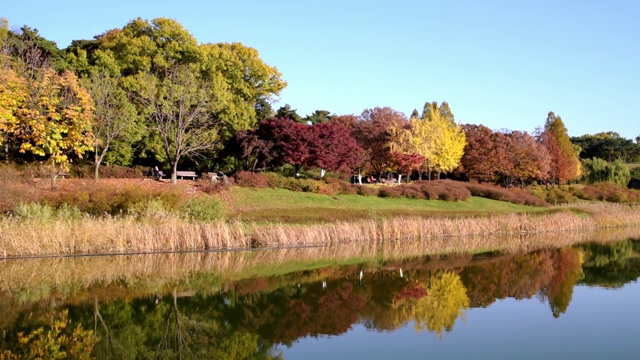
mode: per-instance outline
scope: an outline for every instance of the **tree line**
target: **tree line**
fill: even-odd
[[[638,144],[611,133],[570,138],[560,117],[551,112],[542,126],[532,134],[520,131],[494,131],[482,125],[459,124],[447,102],[426,102],[420,114],[416,109],[409,117],[389,107],[366,108],[360,115],[335,115],[324,109],[303,117],[287,104],[274,111],[272,106],[286,83],[276,68],[263,62],[256,50],[238,43],[200,43],[174,19],[158,18],[150,21],[138,18],[119,28],[109,30],[89,40],[74,40],[68,48],[62,50],[27,25],[13,32],[5,18],[0,23],[0,153],[6,162],[46,162],[54,185],[57,174],[68,170],[72,161],[93,163],[94,175],[98,179],[100,165],[147,166],[159,164],[170,169],[175,183],[178,166],[201,170],[277,170],[289,165],[298,175],[303,169],[318,168],[323,176],[328,171],[374,176],[379,180],[392,173],[395,178],[436,179],[444,176],[467,180],[498,183],[507,186],[534,183],[563,183],[583,178],[589,181],[613,181],[621,184],[632,175],[621,162],[638,160],[640,153]]]

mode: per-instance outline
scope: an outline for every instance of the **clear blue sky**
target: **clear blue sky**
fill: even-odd
[[[35,0],[31,1],[5,1],[0,12],[14,30],[25,24],[39,30],[41,35],[64,48],[74,39],[89,39],[110,29],[122,27],[135,18],[151,19],[163,16],[177,20],[201,43],[239,42],[257,49],[265,62],[278,68],[288,83],[274,109],[288,103],[303,116],[321,108],[336,114],[359,114],[366,108],[389,106],[408,115],[415,107],[420,111],[426,101],[448,101],[457,120],[463,123],[483,124],[495,130],[506,128],[531,132],[543,124],[550,110],[561,116],[572,137],[614,130],[630,140],[640,135],[640,1],[628,0],[445,1],[311,0],[266,1],[262,0],[211,1],[117,0],[99,2],[68,0],[62,2]]]

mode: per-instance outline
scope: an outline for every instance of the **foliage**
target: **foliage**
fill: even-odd
[[[390,131],[393,127],[399,129],[404,127],[408,122],[405,116],[400,112],[396,111],[389,107],[368,109],[364,110],[358,119],[350,133],[357,143],[365,152],[370,171],[379,175],[388,170],[392,163],[393,159],[391,155],[390,142]]]
[[[482,125],[465,124],[463,127],[467,142],[464,149],[464,153],[460,161],[461,167],[460,171],[464,173],[468,180],[483,182],[491,182],[495,183],[499,182],[502,174],[507,173],[505,168],[507,164],[506,155],[506,147],[499,143],[500,137],[487,127]]]
[[[505,186],[510,186],[516,184],[526,184],[536,181],[545,182],[549,179],[550,163],[550,156],[548,151],[528,133],[519,131],[505,132],[493,132],[489,129],[481,125],[465,125],[464,130],[468,140],[464,152],[458,172],[468,179],[478,181],[500,183]]]
[[[309,166],[319,168],[330,171],[350,171],[357,166],[364,162],[365,158],[364,151],[350,135],[346,128],[336,123],[326,122],[322,122],[313,125],[308,129],[312,140],[310,144],[310,157]]]
[[[10,350],[4,350],[0,355],[0,359],[18,359],[22,358],[37,359],[92,359],[91,352],[93,348],[98,340],[94,335],[94,330],[84,329],[82,325],[78,324],[73,328],[70,327],[71,321],[68,317],[68,310],[63,311],[52,315],[52,322],[46,329],[43,327],[33,330],[28,333],[18,333],[18,338],[19,348],[13,352]]]
[[[154,76],[147,74],[141,78],[140,99],[148,108],[150,112],[149,126],[160,135],[163,148],[172,169],[171,180],[174,185],[177,181],[176,170],[181,157],[192,157],[200,155],[205,151],[216,149],[220,140],[221,122],[211,115],[220,104],[212,100],[217,84],[206,82],[191,68],[183,65],[169,70],[167,76],[160,81]]]
[[[93,106],[90,96],[80,85],[75,75],[67,71],[61,75],[49,68],[38,68],[31,75],[36,79],[26,78],[20,80],[12,70],[2,70],[7,84],[0,88],[0,112],[6,113],[0,125],[3,141],[8,146],[16,147],[21,154],[25,153],[48,159],[51,168],[50,173],[53,177],[52,187],[55,187],[55,178],[59,171],[67,171],[71,160],[70,155],[82,157],[84,152],[91,149],[92,140],[91,125]]]
[[[397,186],[389,186],[381,187],[378,192],[378,196],[385,197],[419,199],[433,200],[456,201],[463,201],[468,199],[472,195],[463,183],[449,180],[438,180],[434,181],[420,181],[409,184],[405,184]]]
[[[543,146],[536,142],[535,138],[525,132],[517,131],[513,131],[500,137],[506,144],[505,152],[508,165],[502,179],[503,184],[507,186],[514,184],[524,184],[536,181],[544,181],[548,180],[550,165],[550,159],[549,154]]]
[[[566,181],[575,179],[580,176],[580,164],[577,155],[569,137],[567,130],[560,117],[550,111],[544,126],[544,130],[539,137],[541,142],[548,150],[551,156],[551,177],[559,183],[565,183]]]
[[[583,168],[582,180],[588,184],[593,184],[599,182],[610,182],[622,186],[626,186],[631,179],[631,174],[628,168],[619,160],[617,160],[613,163],[609,163],[602,159],[596,158],[591,159],[586,159],[582,160],[582,170]]]
[[[329,122],[312,125],[301,124],[286,118],[271,118],[259,123],[257,129],[240,132],[235,136],[235,151],[237,156],[245,160],[245,168],[255,170],[259,166],[263,168],[268,166],[273,168],[287,164],[293,165],[298,176],[302,166],[320,168],[324,170],[335,171],[348,171],[363,161],[363,152],[345,128],[338,124]]]
[[[143,124],[137,124],[134,130],[145,135],[134,154],[137,163],[149,157],[164,162],[178,162],[182,155],[189,159],[203,152],[208,156],[215,156],[222,143],[238,131],[248,129],[255,125],[259,111],[261,116],[269,112],[270,104],[286,85],[276,68],[266,65],[259,57],[257,50],[237,43],[198,44],[197,40],[175,20],[164,18],[157,18],[150,21],[138,18],[131,21],[123,27],[110,30],[90,40],[75,40],[67,50],[67,59],[71,68],[91,81],[102,72],[119,79],[118,88],[124,90],[128,96],[138,93],[135,103],[142,118],[150,118],[150,114],[166,116],[165,125],[177,113],[170,111],[170,104],[189,106],[198,103],[204,107],[211,105],[207,110],[209,124],[217,128],[216,137],[210,139],[212,143],[209,147],[195,146],[193,139],[185,140],[188,148],[200,148],[176,157],[175,149],[186,145],[161,131],[145,133]],[[192,106],[188,111],[189,115],[177,120],[194,125],[191,116],[200,117]],[[200,81],[194,88],[186,82],[185,72],[190,73],[189,77]],[[164,97],[173,94],[187,95],[188,102]],[[116,154],[128,149],[122,146],[116,146]],[[173,90],[161,94],[160,88]],[[167,147],[171,149],[170,156],[166,154]]]
[[[573,186],[568,189],[577,197],[584,200],[613,202],[616,203],[627,203],[631,204],[640,202],[640,190],[630,189],[610,183],[598,183],[591,185],[579,186]]]
[[[213,222],[223,220],[225,216],[225,209],[217,198],[206,196],[194,198],[188,199],[180,208],[181,213],[186,214],[187,218],[192,221],[203,222]]]
[[[511,203],[532,206],[545,207],[549,205],[548,203],[533,194],[528,189],[506,188],[490,184],[483,184],[471,182],[463,185],[470,191],[473,196],[481,197],[495,200],[511,202]]]
[[[90,77],[83,79],[82,83],[94,100],[95,108],[95,117],[92,128],[94,136],[93,150],[94,154],[94,177],[98,180],[100,166],[105,158],[112,161],[116,159],[122,164],[129,164],[133,155],[132,144],[141,138],[142,127],[137,120],[137,111],[128,98],[126,93],[118,83],[117,79],[111,77],[103,70],[93,72]]]
[[[466,142],[465,133],[461,127],[455,123],[453,115],[447,103],[443,102],[438,108],[436,101],[432,103],[426,103],[422,115],[422,119],[411,119],[411,134],[410,141],[419,154],[425,158],[427,171],[430,179],[431,171],[448,173],[457,167],[463,154]]]
[[[464,317],[465,312],[469,307],[469,299],[467,295],[465,287],[461,280],[459,275],[449,271],[440,273],[429,279],[429,284],[423,283],[421,285],[426,291],[426,296],[408,297],[402,297],[399,302],[394,303],[394,307],[399,307],[412,316],[415,320],[415,326],[417,331],[427,330],[437,333],[441,338],[444,331],[451,331],[456,320],[460,317]]]
[[[144,209],[149,201],[156,200],[161,202],[167,211],[176,211],[184,199],[184,195],[180,192],[176,190],[146,190],[133,186],[120,187],[112,185],[105,185],[99,184],[88,184],[82,187],[78,188],[73,192],[56,194],[45,201],[58,209],[65,204],[73,207],[77,207],[82,213],[86,213],[94,216],[106,216],[104,215],[116,216],[134,214]]]
[[[606,132],[604,133],[598,133],[594,135],[586,135],[571,138],[572,143],[580,147],[581,150],[579,154],[581,159],[587,159],[598,158],[603,159],[609,162],[613,162],[618,159],[624,162],[631,162],[640,160],[640,145],[632,140],[623,138],[617,132]]]

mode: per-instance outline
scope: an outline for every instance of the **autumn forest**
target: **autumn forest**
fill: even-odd
[[[447,178],[512,186],[532,184],[561,184],[578,181],[589,183],[606,181],[625,186],[640,178],[640,171],[624,164],[640,161],[640,145],[613,132],[570,138],[561,117],[551,112],[541,115],[540,127],[532,134],[517,130],[493,130],[484,126],[457,122],[447,102],[426,101],[421,111],[414,109],[410,116],[389,107],[366,108],[360,115],[337,115],[323,109],[302,117],[288,104],[276,109],[272,108],[281,90],[287,85],[278,70],[262,61],[257,50],[238,43],[200,43],[176,21],[164,18],[149,21],[138,18],[119,28],[109,30],[89,40],[75,40],[67,49],[59,49],[55,43],[40,36],[37,30],[26,26],[11,31],[5,18],[0,25],[0,156],[9,164],[43,164],[52,179],[73,169],[90,168],[91,177],[100,177],[102,167],[146,168],[157,165],[171,173],[172,182],[176,182],[176,170],[195,170],[199,172],[278,171],[287,168],[299,176],[303,170],[318,169],[322,178],[329,171],[362,182],[363,176],[379,181],[384,178],[424,180]]]

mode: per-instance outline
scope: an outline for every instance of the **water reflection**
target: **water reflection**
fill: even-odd
[[[501,299],[536,299],[549,305],[549,317],[561,317],[569,308],[576,283],[617,288],[640,277],[640,241],[626,240],[611,244],[590,244],[561,249],[544,249],[522,254],[445,257],[428,257],[410,253],[403,256],[392,246],[385,255],[362,248],[355,259],[346,255],[347,250],[322,248],[248,253],[218,253],[87,259],[62,259],[26,260],[2,263],[0,310],[1,345],[7,354],[25,354],[33,348],[43,348],[46,340],[70,352],[92,349],[93,357],[118,359],[173,358],[281,358],[277,345],[294,346],[300,339],[308,337],[341,336],[357,325],[373,331],[394,331],[412,324],[417,331],[428,331],[440,338],[451,332],[469,309],[487,307]],[[50,270],[42,274],[43,264]]]

